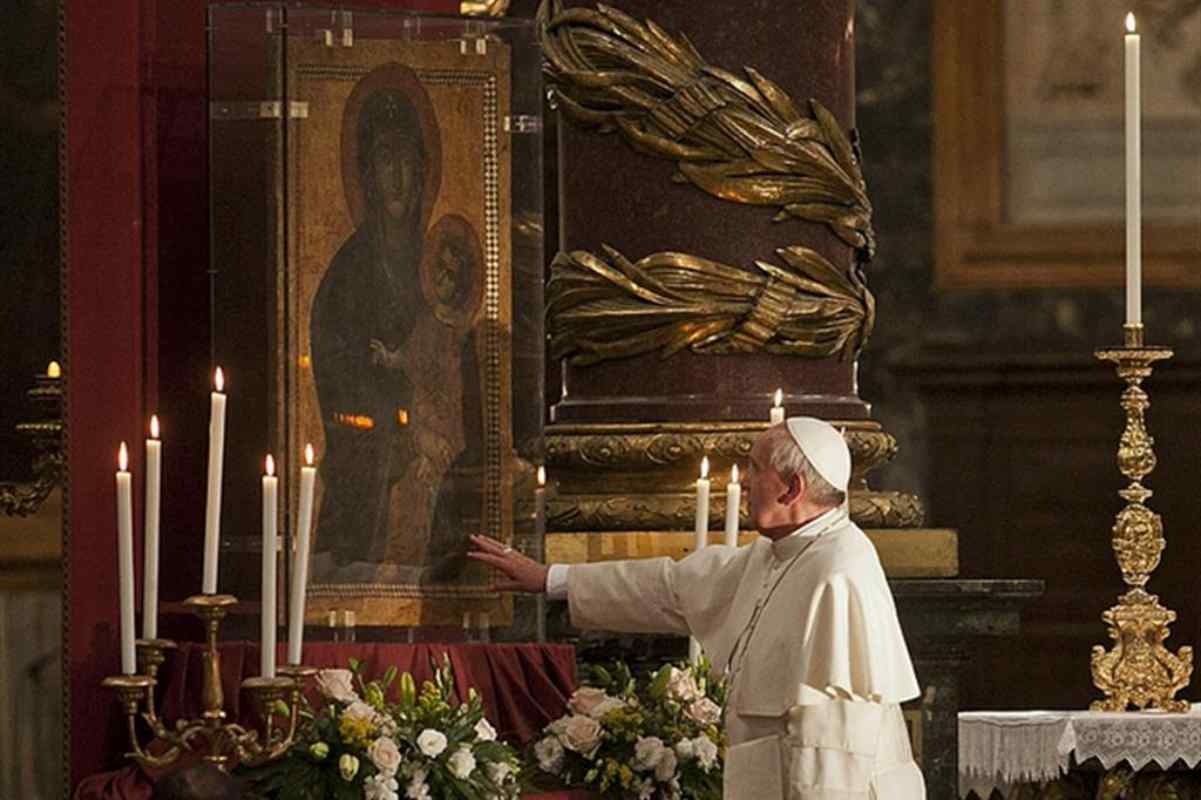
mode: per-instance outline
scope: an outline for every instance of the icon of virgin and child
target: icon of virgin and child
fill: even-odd
[[[464,569],[465,537],[480,528],[483,511],[483,404],[477,338],[485,271],[478,236],[464,216],[448,213],[429,224],[442,175],[441,136],[431,100],[410,69],[392,63],[372,71],[357,84],[347,104],[342,131],[343,182],[356,227],[335,253],[312,298],[310,330],[312,365],[325,444],[320,473],[323,488],[315,535],[312,580],[319,583],[423,584],[456,582]]]

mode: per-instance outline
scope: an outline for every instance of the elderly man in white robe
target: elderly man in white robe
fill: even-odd
[[[474,558],[497,568],[505,576],[498,589],[542,593],[568,600],[572,623],[582,629],[690,635],[700,641],[716,672],[727,676],[725,797],[752,800],[846,800],[876,798],[907,800],[926,797],[922,774],[913,759],[899,704],[920,694],[887,581],[872,543],[850,519],[846,499],[852,463],[842,435],[825,421],[798,416],[769,429],[754,443],[747,478],[751,518],[761,536],[748,547],[711,546],[677,561],[667,558],[546,567],[486,537],[474,537]]]

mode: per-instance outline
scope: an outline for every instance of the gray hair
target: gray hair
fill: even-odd
[[[794,475],[799,476],[806,486],[806,497],[814,504],[833,507],[842,505],[846,498],[845,492],[833,486],[817,472],[786,428],[785,424],[778,424],[768,429],[764,435],[767,441],[768,463],[779,475],[783,481],[788,482]]]

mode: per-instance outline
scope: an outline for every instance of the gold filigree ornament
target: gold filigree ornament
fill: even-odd
[[[1119,468],[1131,483],[1119,493],[1128,505],[1117,515],[1111,542],[1128,591],[1119,597],[1118,604],[1102,614],[1114,647],[1108,651],[1101,645],[1094,646],[1090,662],[1095,686],[1105,694],[1105,699],[1093,702],[1092,710],[1123,711],[1129,706],[1177,712],[1188,711],[1188,702],[1174,698],[1190,681],[1193,659],[1192,647],[1184,646],[1174,655],[1163,646],[1176,615],[1144,589],[1165,548],[1162,519],[1144,504],[1153,494],[1141,482],[1155,467],[1154,441],[1147,431],[1144,416],[1150,400],[1140,384],[1151,374],[1153,362],[1170,358],[1172,350],[1144,346],[1142,326],[1127,325],[1125,347],[1098,351],[1097,358],[1115,363],[1118,376],[1127,383],[1120,402],[1127,418],[1116,455]]]
[[[642,22],[614,8],[599,3],[595,10],[579,7],[564,9],[560,0],[544,0],[537,13],[547,72],[559,107],[574,121],[602,132],[618,132],[630,146],[643,153],[677,162],[675,181],[689,183],[716,197],[738,203],[779,207],[778,220],[795,218],[826,225],[840,240],[856,249],[861,260],[869,260],[876,248],[869,203],[857,149],[829,110],[813,99],[808,103],[812,118],[803,116],[783,88],[747,66],[742,76],[707,63],[684,34],[672,36],[650,19]]]
[[[604,246],[606,259],[582,250],[556,256],[546,291],[551,357],[586,364],[656,351],[666,358],[686,348],[698,353],[766,352],[814,357],[840,356],[845,359],[858,355],[874,326],[875,302],[858,267],[844,273],[815,251],[796,245],[776,251],[786,267],[757,260],[754,273],[688,254],[670,252],[656,253],[633,263],[612,247]]]

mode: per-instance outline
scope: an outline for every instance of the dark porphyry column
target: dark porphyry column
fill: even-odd
[[[856,388],[856,358],[870,335],[876,309],[863,272],[874,248],[871,211],[854,140],[854,1],[708,3],[619,0],[607,6],[547,4],[540,15],[544,50],[561,120],[560,196],[562,250],[553,264],[547,294],[551,357],[561,361],[561,395],[552,408],[546,455],[560,486],[550,522],[558,530],[665,531],[692,527],[691,484],[703,454],[720,473],[745,460],[754,437],[766,426],[773,393],[781,388],[787,413],[819,416],[844,426],[857,465],[852,514],[870,528],[920,525],[921,507],[913,495],[869,493],[863,475],[894,452],[895,442],[874,423]],[[723,497],[716,492],[711,525],[721,527]]]

